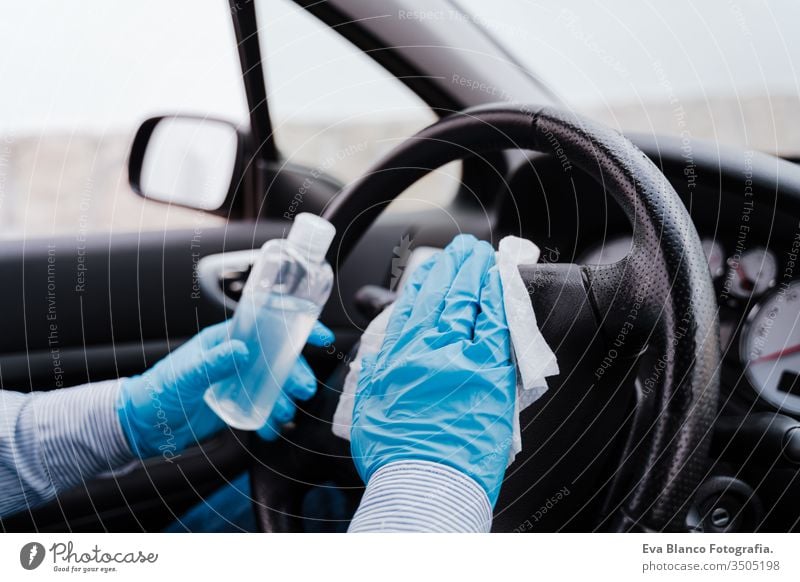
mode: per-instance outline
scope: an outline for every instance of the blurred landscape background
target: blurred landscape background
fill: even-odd
[[[143,200],[129,190],[126,167],[128,150],[136,128],[146,117],[167,113],[192,113],[245,123],[247,118],[228,6],[224,0],[108,3],[100,0],[47,1],[6,5],[0,25],[0,76],[4,81],[0,97],[0,238],[8,238],[199,227],[225,223],[223,218]],[[568,0],[556,4],[511,0],[461,0],[460,5],[573,108],[624,131],[687,135],[790,157],[800,156],[800,82],[794,67],[800,60],[800,38],[793,30],[800,18],[800,4],[791,0],[738,2],[731,0],[640,2]],[[260,20],[268,88],[277,144],[288,161],[324,170],[345,183],[355,178],[398,142],[434,120],[430,111],[410,92],[330,30],[286,0],[255,0]],[[445,203],[457,187],[457,167],[441,171],[410,195],[434,204]]]

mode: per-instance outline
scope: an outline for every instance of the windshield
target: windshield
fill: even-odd
[[[800,19],[800,3],[793,0],[775,1],[712,0],[692,1],[569,0],[557,3],[526,0],[458,0],[461,7],[506,47],[518,61],[549,85],[565,102],[581,112],[624,131],[642,131],[710,139],[725,144],[738,145],[786,156],[800,156],[800,98],[797,65],[800,61],[800,39],[794,30]]]

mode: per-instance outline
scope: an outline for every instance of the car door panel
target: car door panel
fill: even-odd
[[[169,344],[166,338],[179,342],[195,334],[199,328],[224,318],[224,311],[200,292],[194,272],[197,263],[204,255],[258,246],[270,238],[283,235],[287,222],[263,220],[258,223],[239,223],[221,228],[132,234],[96,235],[83,241],[73,238],[5,242],[0,248],[0,279],[12,282],[0,291],[0,318],[4,324],[4,333],[0,339],[0,366],[2,387],[8,389],[46,389],[138,373],[166,353]]]

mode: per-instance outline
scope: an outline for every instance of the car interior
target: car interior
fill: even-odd
[[[5,532],[158,531],[237,475],[248,470],[258,528],[270,532],[344,532],[365,490],[350,457],[349,443],[331,434],[331,422],[354,351],[365,327],[395,296],[399,272],[416,249],[443,248],[457,233],[470,233],[495,245],[507,234],[530,239],[543,251],[539,264],[520,267],[542,332],[559,359],[560,375],[548,379],[549,391],[521,414],[523,450],[509,467],[494,515],[493,532],[621,531],[796,532],[800,522],[800,369],[795,356],[800,312],[800,169],[794,160],[699,139],[653,133],[620,133],[573,111],[542,82],[519,65],[488,30],[467,19],[447,24],[373,17],[377,14],[421,8],[414,1],[293,0],[297,7],[340,36],[415,94],[433,112],[431,125],[386,146],[368,171],[346,183],[317,166],[289,161],[277,141],[265,73],[273,58],[262,49],[257,2],[229,2],[249,117],[245,126],[220,119],[164,111],[142,122],[130,146],[127,171],[132,190],[144,198],[222,218],[210,227],[7,240],[0,247],[0,278],[21,284],[4,286],[1,292],[0,383],[4,389],[47,390],[140,373],[202,328],[232,315],[258,248],[269,239],[284,237],[298,212],[318,213],[338,227],[329,257],[337,280],[320,320],[335,332],[335,344],[303,351],[320,381],[318,391],[274,443],[229,428],[169,461],[159,458],[133,463],[62,494],[52,502],[0,520]],[[443,167],[456,168],[458,189],[446,204],[404,204],[396,198]],[[453,74],[502,88],[502,96],[452,81]],[[204,172],[174,170],[191,149]],[[448,0],[427,1],[425,9],[456,9]],[[481,56],[449,49],[455,39]],[[546,501],[561,490],[567,493],[543,512]],[[49,290],[59,281],[57,301]]]

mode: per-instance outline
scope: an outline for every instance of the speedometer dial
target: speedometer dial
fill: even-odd
[[[780,287],[768,295],[751,313],[741,339],[740,354],[749,381],[761,398],[780,409],[796,415],[800,413],[800,279],[784,287]]]
[[[744,252],[739,258],[731,257],[728,261],[730,271],[728,279],[731,293],[740,298],[757,297],[765,292],[775,284],[775,278],[777,274],[777,260],[773,252],[763,247],[755,247]]]

